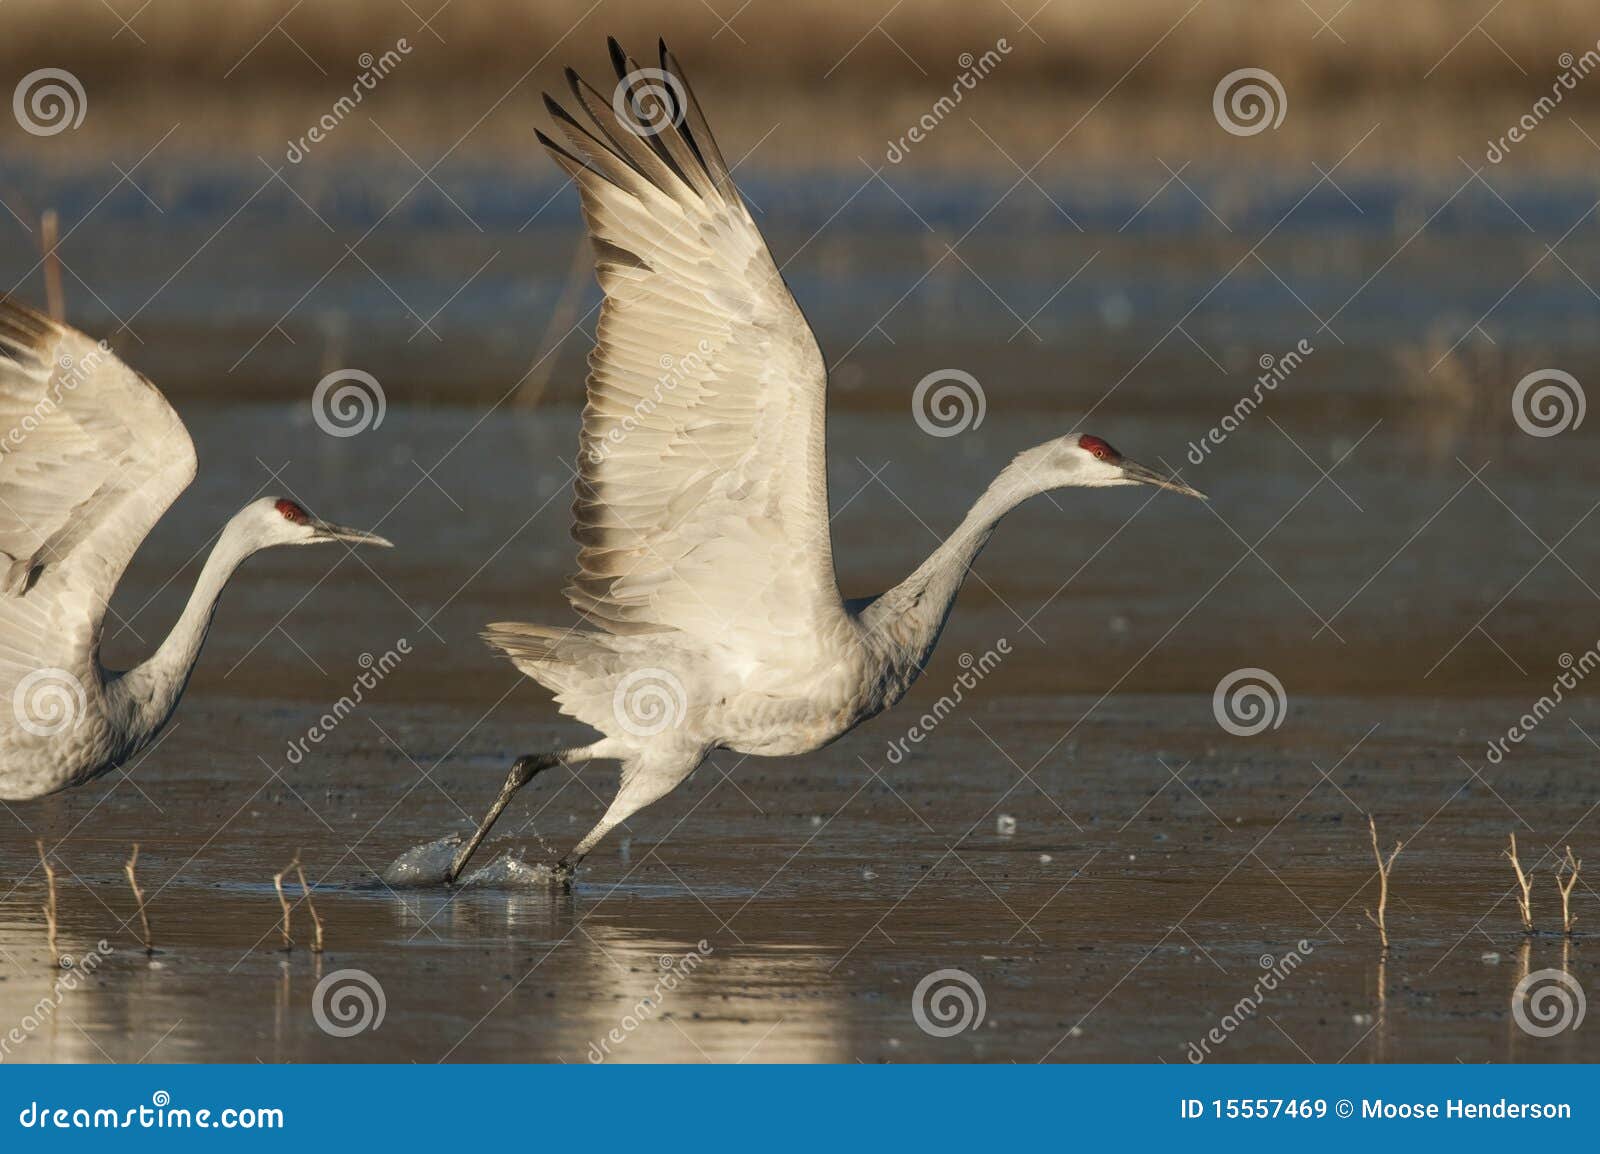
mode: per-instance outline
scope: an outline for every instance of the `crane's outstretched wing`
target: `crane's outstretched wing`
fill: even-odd
[[[610,42],[619,85],[604,95],[567,70],[573,96],[594,127],[583,126],[547,95],[546,102],[570,146],[538,136],[578,186],[604,295],[588,379],[574,508],[579,568],[566,592],[571,604],[592,621],[616,635],[680,630],[752,653],[845,620],[831,557],[824,450],[826,369],[816,342],[734,184],[679,65],[662,44],[660,69],[642,69]]]
[[[196,473],[195,451],[185,427],[154,385],[122,363],[105,345],[16,302],[0,296],[0,693],[7,701],[17,680],[45,666],[86,673],[98,656],[101,624],[110,596],[139,543]]]

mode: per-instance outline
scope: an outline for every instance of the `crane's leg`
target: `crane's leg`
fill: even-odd
[[[514,763],[498,796],[477,828],[455,857],[445,878],[446,884],[454,883],[515,794],[541,771],[563,763],[569,766],[606,756],[602,748],[606,743],[598,742],[592,745],[542,754],[524,755]]]
[[[569,888],[577,866],[604,836],[628,818],[672,791],[688,777],[704,758],[706,750],[696,749],[692,751],[677,750],[653,752],[624,760],[618,794],[600,820],[569,853],[558,862],[556,869],[558,875]]]

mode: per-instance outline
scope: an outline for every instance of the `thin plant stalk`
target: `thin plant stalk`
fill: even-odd
[[[281,870],[274,875],[273,881],[282,912],[281,927],[284,951],[292,951],[293,943],[291,932],[292,909],[288,901],[282,884],[284,876],[299,865],[298,850],[293,860]]]
[[[136,871],[139,854],[139,844],[133,843],[131,855],[125,866],[125,873],[129,881],[136,903],[138,915],[141,925],[143,943],[147,955],[154,955],[156,951],[153,945],[153,938],[147,914],[145,894],[138,881]]]
[[[1394,862],[1403,848],[1403,842],[1397,841],[1386,861],[1379,847],[1374,817],[1369,813],[1369,831],[1373,850],[1379,873],[1380,890],[1376,916],[1369,910],[1365,911],[1367,918],[1379,931],[1381,948],[1386,954],[1389,948],[1389,940],[1386,927],[1386,913],[1388,898],[1390,873]]]
[[[324,940],[324,926],[322,920],[316,910],[303,867],[296,856],[295,866],[302,891],[303,900],[307,906],[314,925],[314,940],[311,949],[314,954],[319,954],[323,952]]]
[[[1503,852],[1503,856],[1507,857],[1514,869],[1520,891],[1518,906],[1525,934],[1534,934],[1534,925],[1531,915],[1531,897],[1533,873],[1524,871],[1518,858],[1515,833],[1511,832],[1509,840],[1509,849]]]
[[[47,310],[50,317],[59,322],[65,320],[65,310],[61,271],[61,264],[57,249],[59,238],[59,219],[55,209],[49,209],[42,214],[40,241],[46,294]]]
[[[1572,937],[1577,919],[1571,914],[1570,903],[1571,894],[1578,881],[1582,863],[1576,858],[1569,844],[1565,850],[1565,858],[1558,864],[1555,878],[1561,901],[1563,932],[1566,937]]]

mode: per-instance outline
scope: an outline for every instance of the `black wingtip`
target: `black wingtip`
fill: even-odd
[[[613,66],[619,79],[625,79],[629,71],[626,54],[615,37],[607,36],[607,43]]]

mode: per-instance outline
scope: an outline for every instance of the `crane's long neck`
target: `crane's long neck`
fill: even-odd
[[[861,621],[892,662],[913,678],[932,651],[971,568],[1003,516],[1025,500],[1045,490],[1032,473],[1014,460],[981,495],[961,523],[910,576],[869,605],[861,614]]]
[[[117,682],[117,691],[122,697],[131,739],[140,745],[156,734],[171,716],[185,688],[207,634],[224,587],[239,565],[255,550],[231,524],[223,532],[208,557],[182,614],[161,645],[147,660],[125,673]]]

